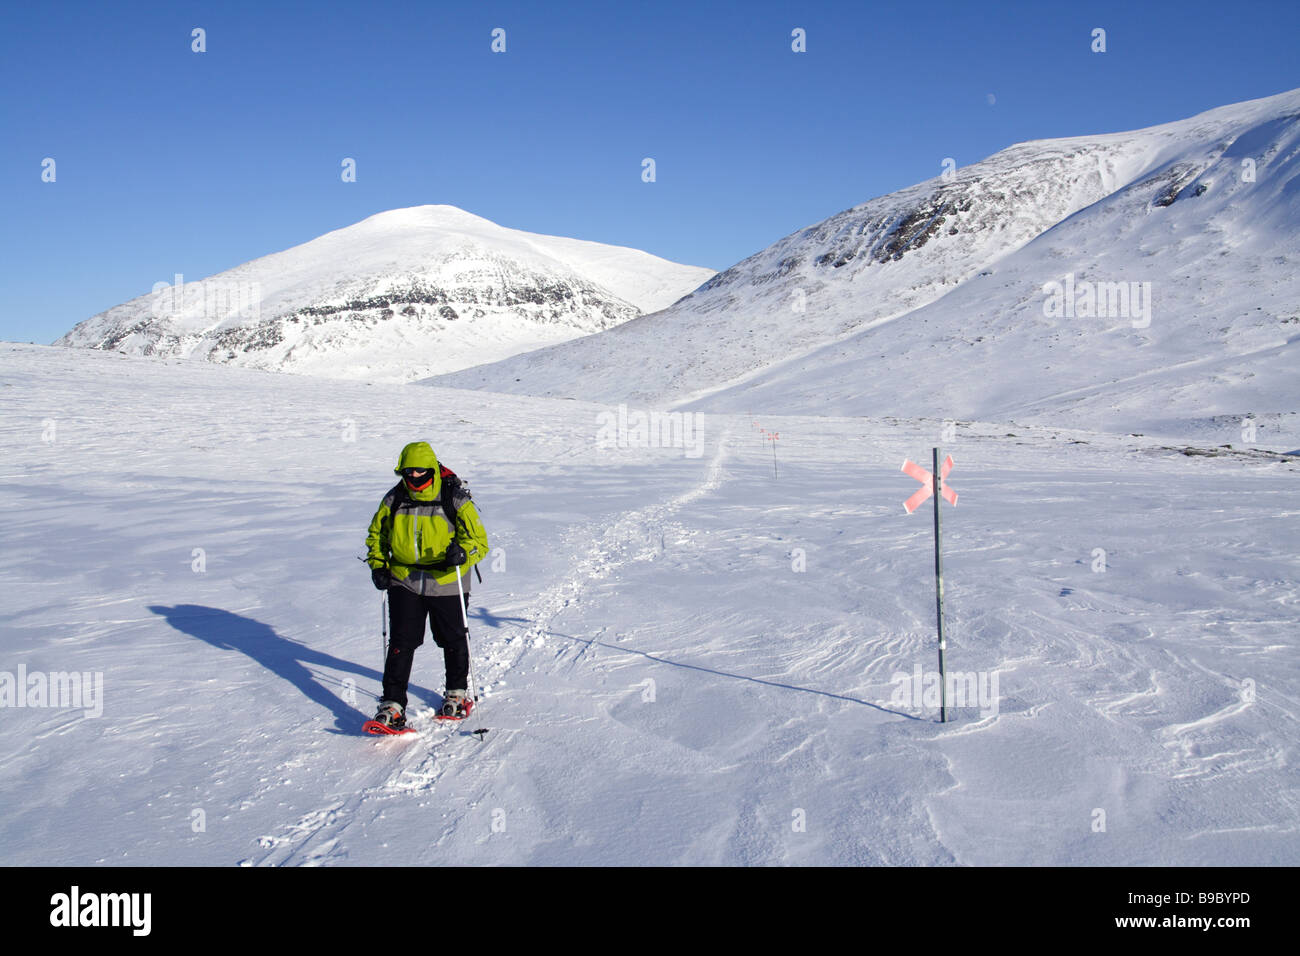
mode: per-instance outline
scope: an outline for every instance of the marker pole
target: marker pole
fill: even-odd
[[[946,646],[943,629],[943,592],[941,550],[941,530],[940,507],[941,490],[940,465],[940,449],[933,447],[932,495],[934,502],[936,597],[939,667],[941,682],[941,722],[946,722],[946,673],[944,657]]]

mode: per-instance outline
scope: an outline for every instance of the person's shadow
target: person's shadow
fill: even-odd
[[[343,660],[280,636],[269,626],[259,621],[217,608],[195,605],[179,605],[172,607],[153,605],[147,609],[163,617],[173,628],[202,640],[218,648],[242,652],[297,688],[311,700],[330,711],[335,716],[336,728],[329,732],[361,736],[361,724],[370,716],[359,710],[344,697],[350,692],[355,700],[359,692],[344,681],[314,674],[310,666],[315,665],[352,673],[382,683],[382,672]],[[410,690],[412,695],[429,699],[431,692],[412,684]],[[331,692],[321,681],[335,680],[340,693]]]
[[[474,607],[468,614],[469,618],[478,621],[491,628],[498,629],[504,624],[508,623],[523,624],[528,624],[532,623],[531,619],[519,617],[504,617],[493,614],[484,607]]]

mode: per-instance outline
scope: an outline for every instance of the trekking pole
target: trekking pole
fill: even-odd
[[[459,601],[466,643],[470,695],[475,705],[475,711],[477,711],[478,698],[476,688],[473,665],[473,657],[469,644],[469,630],[467,616],[465,595],[462,588],[461,579],[461,565],[456,568]],[[473,731],[482,741],[484,735],[488,732],[488,728],[480,728]]]
[[[382,658],[383,666],[386,666],[387,653],[388,649],[387,626],[388,619],[387,606],[387,591],[385,590],[383,596],[381,606],[381,638]],[[365,561],[364,557],[358,556],[358,560]],[[389,566],[385,563],[385,572]]]

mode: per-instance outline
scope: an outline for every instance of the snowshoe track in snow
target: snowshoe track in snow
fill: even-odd
[[[433,708],[412,712],[413,735],[373,737],[372,748],[402,749],[396,768],[385,769],[380,779],[344,799],[307,813],[275,834],[259,838],[259,846],[268,852],[240,861],[241,866],[321,865],[347,862],[344,833],[361,821],[382,815],[384,802],[433,792],[450,768],[470,755],[458,752],[458,747],[473,747],[476,763],[482,759],[477,750],[484,741],[465,740],[473,733],[456,722],[448,726],[433,719]],[[544,590],[535,603],[538,613],[523,637],[511,639],[520,651],[507,663],[495,657],[482,666],[481,685],[499,681],[530,648],[542,646],[555,621],[567,609],[579,603],[588,585],[627,563],[644,558],[645,549],[632,546],[637,542],[661,541],[671,527],[673,514],[717,489],[722,482],[728,435],[723,433],[703,478],[695,486],[665,502],[626,512],[605,524],[590,523],[565,535],[567,550],[583,552],[566,578]],[[575,665],[591,645],[585,643],[574,656]],[[487,736],[494,741],[503,734],[498,728]],[[489,756],[487,769],[497,765]],[[449,828],[435,844],[451,833]]]
[[[519,647],[519,652],[509,664],[496,663],[496,673],[512,668],[527,649],[543,647],[555,621],[568,609],[581,602],[584,593],[592,582],[606,577],[623,565],[661,553],[666,535],[680,527],[672,523],[673,516],[682,509],[716,490],[722,484],[729,432],[718,439],[717,447],[704,476],[699,483],[669,501],[626,512],[610,521],[589,523],[565,534],[565,552],[582,555],[574,559],[570,573],[562,580],[543,591],[532,605],[538,610],[524,634],[511,640],[511,645]],[[591,648],[588,641],[574,656],[574,664]]]

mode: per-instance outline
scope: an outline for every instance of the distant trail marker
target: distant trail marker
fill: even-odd
[[[901,470],[921,483],[922,487],[904,502],[905,511],[910,515],[928,498],[934,498],[936,597],[937,622],[939,645],[939,664],[941,683],[941,722],[946,722],[946,673],[944,655],[946,644],[943,631],[943,599],[941,549],[940,496],[956,507],[958,494],[946,484],[946,478],[954,466],[950,454],[939,467],[939,448],[935,447],[933,451],[933,471],[927,471],[909,460],[905,460]]]
[[[774,468],[774,477],[778,477],[777,470],[776,441],[779,440],[779,433],[773,432],[766,437],[772,441]]]

